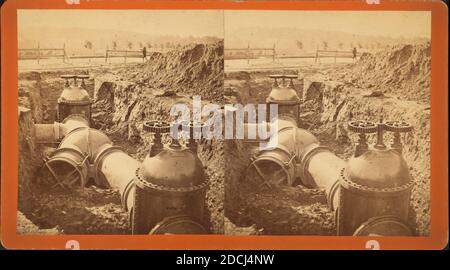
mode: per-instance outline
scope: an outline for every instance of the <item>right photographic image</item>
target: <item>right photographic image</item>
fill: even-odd
[[[236,117],[233,139],[225,141],[225,217],[224,232],[229,235],[420,236],[430,236],[430,108],[431,12],[421,11],[275,11],[231,10],[224,12],[224,98],[230,105],[225,106],[225,112],[243,112],[241,117]]]

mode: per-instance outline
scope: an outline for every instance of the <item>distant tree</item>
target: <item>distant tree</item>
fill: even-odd
[[[358,48],[361,48],[359,49],[363,48],[363,45],[361,43],[359,43],[357,44]]]
[[[341,49],[342,51],[343,47],[343,43],[341,42],[340,41],[338,45],[339,49]]]
[[[298,49],[302,50],[303,48],[303,43],[301,41],[297,40],[296,43]]]
[[[152,48],[152,46],[151,42],[147,42],[146,44],[148,48]]]
[[[87,40],[86,40],[84,44],[84,47],[88,49],[92,49],[93,47],[93,43],[91,41]]]
[[[144,46],[142,42],[139,42],[139,48],[143,48]]]
[[[323,49],[326,50],[328,49],[328,42],[324,41],[323,44]]]
[[[113,50],[117,50],[118,46],[117,41],[113,41],[112,44],[112,48]]]
[[[127,45],[128,49],[132,49],[134,45],[132,42],[128,42]]]

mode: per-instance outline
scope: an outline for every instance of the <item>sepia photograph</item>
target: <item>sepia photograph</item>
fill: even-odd
[[[191,104],[193,95],[201,96],[204,102],[222,101],[223,79],[223,11],[217,10],[18,10],[19,120],[19,196],[17,230],[20,234],[222,234],[224,200],[223,149],[220,143],[169,136],[172,106],[177,103]]]
[[[232,236],[264,235],[325,236],[429,236],[431,231],[430,110],[431,50],[431,11],[235,10],[90,10],[22,9],[17,12],[18,40],[19,152],[17,230],[18,235],[83,235],[214,234]]]
[[[278,105],[277,129],[273,130],[270,137],[229,141],[226,149],[225,188],[225,233],[233,235],[253,235],[426,236],[430,234],[430,102],[431,12],[383,11],[257,11],[239,10],[224,12],[225,24],[225,73],[224,92],[233,103]],[[271,149],[260,149],[261,140],[274,141]]]

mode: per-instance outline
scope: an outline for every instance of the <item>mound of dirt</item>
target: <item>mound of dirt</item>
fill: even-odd
[[[390,49],[373,54],[366,53],[361,56],[357,63],[353,66],[352,71],[359,81],[364,81],[366,87],[370,88],[376,86],[388,86],[387,92],[394,94],[403,99],[410,100],[416,100],[425,102],[429,102],[429,93],[431,65],[431,50],[430,43],[427,44],[401,45],[396,46]]]
[[[132,81],[150,88],[159,90],[170,91],[192,95],[200,95],[204,99],[219,101],[223,100],[222,90],[223,86],[223,73],[224,65],[223,42],[219,42],[212,44],[191,44],[177,50],[170,51],[166,53],[153,52],[150,56],[146,63],[132,68],[123,69],[118,75],[125,80]]]

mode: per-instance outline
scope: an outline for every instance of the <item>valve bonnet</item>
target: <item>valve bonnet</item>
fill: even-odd
[[[367,151],[360,156],[351,158],[345,170],[346,176],[351,182],[367,187],[376,188],[392,188],[407,185],[411,180],[408,166],[402,156],[395,151],[391,149],[389,150],[371,150]]]

